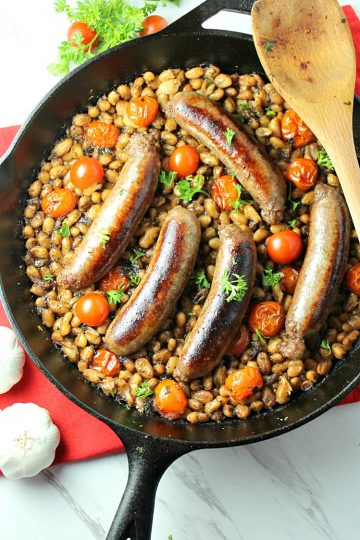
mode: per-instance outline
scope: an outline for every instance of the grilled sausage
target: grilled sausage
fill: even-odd
[[[279,170],[253,141],[245,134],[234,120],[221,108],[209,99],[194,92],[180,92],[174,98],[166,107],[165,111],[168,116],[174,118],[179,125],[187,131],[196,139],[207,146],[237,178],[255,201],[260,206],[263,219],[271,225],[282,221],[285,203],[285,183]],[[229,146],[224,135],[227,129],[233,130],[234,136]]]
[[[170,211],[161,229],[152,259],[146,272],[136,291],[127,304],[122,307],[109,327],[104,339],[108,349],[118,355],[127,355],[136,351],[148,342],[163,325],[173,310],[188,280],[194,266],[200,243],[200,225],[196,215],[183,207],[177,206]]]
[[[239,328],[250,299],[256,271],[256,248],[251,234],[243,232],[234,225],[226,225],[219,231],[220,247],[217,257],[214,275],[210,291],[196,324],[186,339],[183,351],[179,359],[176,370],[176,377],[183,381],[207,375],[214,367],[218,365]],[[229,294],[223,290],[222,280],[226,274],[231,282],[238,276],[243,276],[247,286],[245,294],[241,301],[233,300],[227,301]]]
[[[111,268],[119,257],[125,250],[133,235],[140,221],[148,208],[155,193],[160,169],[160,159],[155,145],[156,141],[151,134],[134,134],[126,148],[126,152],[129,156],[120,173],[119,178],[102,206],[100,211],[80,244],[76,247],[72,260],[62,270],[57,279],[58,284],[62,287],[74,290],[78,290],[88,286],[102,278]]]
[[[325,184],[318,184],[315,189],[315,198],[311,209],[308,245],[305,258],[300,272],[293,299],[286,317],[284,340],[280,352],[288,358],[297,359],[302,357],[306,349],[304,338],[313,335],[318,332],[323,324],[335,299],[344,275],[346,263],[348,257],[350,238],[350,222],[347,208],[340,191]]]

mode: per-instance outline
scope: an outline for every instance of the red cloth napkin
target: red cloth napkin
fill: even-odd
[[[55,463],[69,462],[117,452],[124,449],[118,438],[110,428],[89,414],[69,400],[50,383],[48,379],[37,370],[28,357],[26,361],[22,380],[10,391],[0,396],[0,410],[14,403],[21,402],[33,402],[49,410],[51,416],[61,433],[61,441],[56,454]],[[353,35],[358,59],[356,93],[360,96],[360,22],[351,6],[344,6],[344,11],[350,25]],[[12,126],[5,128],[0,128],[0,156],[6,151],[20,126]],[[360,401],[360,385],[343,400],[341,404]],[[0,325],[10,326],[3,309],[0,303]]]

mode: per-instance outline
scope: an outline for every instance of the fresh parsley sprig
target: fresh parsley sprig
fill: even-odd
[[[121,302],[125,295],[124,288],[122,285],[119,289],[115,290],[110,290],[106,291],[107,298],[109,303],[112,304],[116,304]]]
[[[138,286],[141,281],[141,279],[140,275],[136,272],[133,272],[129,274],[130,281],[129,285],[132,287],[134,287]]]
[[[110,234],[108,230],[104,229],[100,229],[98,233],[98,235],[102,248],[104,249],[106,248],[106,244],[109,242],[110,238]]]
[[[210,282],[207,280],[204,269],[191,276],[191,279],[201,288],[210,288]]]
[[[53,282],[55,278],[55,276],[51,274],[45,274],[43,277],[44,281],[51,282]]]
[[[256,328],[255,333],[259,341],[264,345],[266,345],[267,341],[265,340],[269,339],[258,329],[257,330]]]
[[[229,128],[227,130],[223,132],[223,134],[226,140],[227,146],[230,148],[232,145],[232,141],[235,134],[235,131]]]
[[[294,210],[296,210],[296,209],[301,203],[300,201],[296,201],[292,199],[292,188],[290,183],[289,182],[288,200]]]
[[[266,109],[266,116],[271,117],[272,117],[276,116],[276,112],[272,110],[271,106],[268,106]]]
[[[67,238],[71,236],[70,229],[70,228],[67,222],[65,221],[64,221],[59,229],[57,229],[57,231],[63,238]]]
[[[265,53],[271,52],[272,51],[274,47],[277,42],[273,40],[265,40],[263,44],[264,49]]]
[[[237,183],[235,186],[237,193],[237,199],[234,201],[231,200],[229,201],[230,203],[233,207],[235,212],[237,212],[242,205],[250,205],[251,203],[251,201],[247,201],[241,198],[242,193],[242,189],[240,185],[240,184]]]
[[[139,387],[135,389],[136,398],[137,397],[144,399],[148,397],[152,396],[153,392],[150,387],[148,382],[147,381],[143,381],[139,386]]]
[[[143,257],[147,254],[144,251],[137,248],[135,248],[133,249],[133,253],[129,258],[129,260],[132,265],[135,264],[138,259]]]
[[[281,280],[283,276],[284,275],[280,272],[274,272],[272,268],[269,267],[265,268],[265,269],[263,273],[262,280],[264,286],[273,286],[278,284]]]
[[[293,219],[288,221],[288,225],[293,229],[296,226],[297,218],[295,218]]]
[[[202,189],[203,179],[202,175],[196,175],[195,177],[187,176],[186,179],[179,181],[176,186],[180,199],[185,202],[191,202],[195,194],[202,193],[208,196],[208,193]],[[192,182],[194,187],[193,188],[191,182]]]
[[[319,165],[329,170],[330,170],[334,171],[335,169],[331,160],[325,149],[321,149],[316,151],[318,165]]]
[[[326,339],[321,341],[320,348],[326,350],[328,354],[331,354],[332,350],[331,351],[331,346],[329,340]]]
[[[160,172],[159,178],[159,182],[166,186],[165,187],[169,188],[173,187],[174,183],[175,180],[177,175],[176,172],[172,171],[166,172],[168,171],[162,170]]]
[[[233,274],[232,279],[230,279],[229,272],[228,270],[225,270],[221,282],[222,291],[227,294],[226,301],[230,302],[234,300],[240,302],[241,302],[244,297],[248,287],[244,276],[240,276],[239,274]]]

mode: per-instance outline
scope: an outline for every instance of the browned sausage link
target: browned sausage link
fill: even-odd
[[[119,178],[102,206],[100,211],[79,246],[75,249],[73,257],[69,264],[65,266],[56,280],[61,287],[77,290],[84,288],[97,281],[108,272],[125,249],[132,238],[140,221],[148,208],[155,193],[160,169],[160,159],[152,136],[148,134],[137,134],[132,136],[126,152],[129,156],[120,173]]]
[[[185,342],[184,348],[176,368],[176,376],[183,381],[207,375],[221,360],[234,336],[239,328],[250,299],[255,277],[256,265],[256,248],[251,234],[243,232],[234,225],[227,225],[219,231],[220,241],[220,247],[217,257],[214,275],[210,291],[202,310],[200,316]],[[227,301],[228,295],[223,289],[222,282],[225,272],[228,272],[230,281],[233,281],[235,275],[243,276],[247,285],[246,293],[240,302],[236,300]]]
[[[262,216],[265,221],[271,224],[275,224],[282,221],[285,203],[285,182],[276,166],[249,137],[245,134],[234,120],[221,108],[209,99],[194,92],[183,92],[177,94],[171,102],[166,106],[166,114],[174,118],[180,126],[184,128],[196,139],[207,146],[226,165],[230,173],[234,174],[262,210]],[[228,129],[233,130],[235,134],[230,145],[228,144],[224,134]]]
[[[335,299],[344,275],[346,262],[348,257],[350,238],[350,222],[347,208],[344,199],[339,190],[323,184],[318,184],[315,189],[315,198],[311,209],[308,245],[305,258],[300,273],[293,299],[286,317],[285,330],[285,335],[281,350],[282,354],[289,358],[301,358],[305,351],[304,338],[318,332],[322,326]]]
[[[121,356],[133,353],[147,343],[164,324],[171,314],[188,280],[194,266],[200,243],[200,225],[196,215],[183,207],[175,207],[169,213],[162,227],[152,260],[139,286],[129,301],[117,314],[107,331],[105,338],[106,345],[113,352]]]

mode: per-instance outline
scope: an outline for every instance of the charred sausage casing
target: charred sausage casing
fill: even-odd
[[[210,291],[196,324],[186,339],[183,351],[179,359],[176,370],[176,377],[183,381],[188,380],[206,375],[219,364],[230,343],[239,329],[250,299],[256,271],[256,249],[251,233],[243,232],[235,225],[225,225],[219,232],[220,246],[216,262],[214,275]],[[223,290],[222,280],[226,272],[231,282],[236,275],[244,277],[247,287],[244,297],[240,302],[236,300],[227,301],[228,294]]]
[[[195,214],[182,207],[178,206],[170,211],[161,229],[152,259],[142,280],[135,292],[126,305],[120,309],[108,329],[104,340],[109,350],[120,356],[130,354],[138,350],[149,341],[164,324],[174,310],[177,302],[189,278],[195,263],[200,243],[200,224]]]
[[[310,215],[310,223],[308,245],[304,261],[299,276],[292,302],[286,317],[284,340],[280,352],[285,356],[293,359],[302,357],[306,349],[304,339],[318,332],[323,325],[340,287],[344,274],[349,251],[350,237],[350,221],[348,211],[343,197],[339,190],[324,184],[318,184],[315,189],[315,196]]]
[[[206,97],[194,92],[182,92],[177,94],[167,106],[165,111],[168,116],[174,118],[179,125],[187,131],[196,139],[207,146],[239,181],[255,201],[260,206],[263,219],[271,225],[282,221],[285,204],[285,183],[280,172],[275,164],[271,162],[269,158],[249,136],[243,132],[236,122],[219,106]],[[224,134],[229,129],[235,133],[229,146]]]
[[[111,268],[126,248],[133,236],[141,220],[149,206],[156,190],[160,168],[160,161],[155,138],[149,134],[134,134],[126,148],[126,152],[129,157],[122,169],[116,183],[103,204],[98,215],[93,222],[80,244],[76,247],[72,260],[62,270],[57,279],[59,286],[73,290],[78,290],[88,286],[102,278]]]

